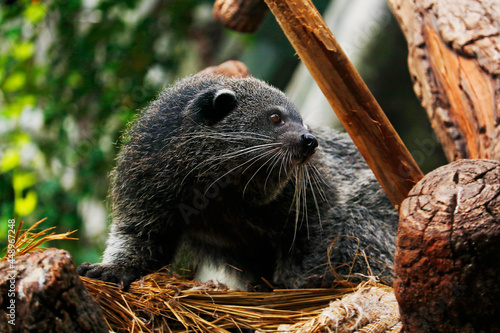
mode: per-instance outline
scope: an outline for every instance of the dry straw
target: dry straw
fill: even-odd
[[[228,290],[224,285],[186,280],[175,275],[158,272],[148,275],[133,283],[127,291],[120,290],[116,285],[83,277],[82,281],[101,307],[110,330],[116,332],[210,332],[221,333],[230,331],[234,332],[235,328],[255,330],[260,333],[269,332],[311,333],[322,332],[360,332],[367,333],[400,332],[400,325],[398,308],[392,288],[377,283],[372,279],[358,285],[345,281],[341,281],[331,288],[319,289],[275,290],[271,292],[243,292]],[[16,246],[21,249],[19,255],[25,254],[38,248],[50,240],[70,239],[71,232],[61,234],[49,233],[53,227],[37,233],[33,231],[44,219],[24,232],[17,234]]]
[[[34,224],[26,230],[23,230],[23,221],[21,220],[16,230],[14,248],[17,249],[16,256],[20,256],[26,254],[35,250],[39,250],[45,244],[50,241],[57,240],[77,240],[77,238],[68,237],[72,234],[77,231],[73,231],[60,234],[57,234],[53,231],[56,227],[50,227],[43,230],[39,232],[35,232],[36,228],[41,224],[46,221],[46,217]],[[2,259],[3,262],[9,258],[5,256]]]

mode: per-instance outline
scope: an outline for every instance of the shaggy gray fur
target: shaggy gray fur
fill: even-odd
[[[304,124],[297,110],[282,92],[254,78],[232,78],[208,75],[196,75],[182,80],[165,90],[138,118],[128,132],[128,138],[117,160],[117,165],[113,173],[111,194],[113,221],[102,264],[85,263],[79,267],[79,274],[127,285],[142,275],[172,263],[180,247],[191,252],[200,277],[210,268],[216,271],[217,278],[235,288],[249,289],[262,284],[262,277],[277,287],[313,287],[329,285],[336,277],[351,278],[359,275],[374,274],[391,279],[397,220],[397,214],[349,137],[330,129],[309,130]]]

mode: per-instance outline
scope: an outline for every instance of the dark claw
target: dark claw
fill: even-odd
[[[77,273],[81,276],[83,276],[117,284],[122,290],[127,290],[132,282],[136,280],[142,276],[142,273],[140,269],[135,269],[131,267],[115,265],[116,264],[101,264],[103,263],[91,264],[86,262],[77,267]]]

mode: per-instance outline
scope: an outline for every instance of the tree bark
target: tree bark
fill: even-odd
[[[500,159],[500,3],[496,0],[388,0],[391,7],[407,39],[409,50],[408,62],[415,92],[428,114],[431,124],[441,143],[449,161],[464,158],[473,158]]]
[[[449,164],[435,170],[425,176],[410,192],[408,198],[404,200],[400,212],[397,246],[395,257],[395,293],[400,306],[401,318],[405,333],[434,332],[500,332],[498,324],[500,316],[500,286],[498,282],[500,255],[500,162],[492,160],[473,160],[463,159]]]
[[[77,274],[72,259],[67,251],[55,249],[50,249],[43,252],[34,252],[18,257],[13,262],[5,261],[0,264],[0,332],[109,332],[108,327],[104,319],[100,308],[90,295]]]

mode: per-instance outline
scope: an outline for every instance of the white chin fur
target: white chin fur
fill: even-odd
[[[226,265],[222,265],[218,266],[212,263],[201,263],[198,268],[195,279],[203,282],[212,281],[216,283],[221,283],[225,285],[232,290],[248,291],[248,286],[245,282],[240,276],[238,271]]]

